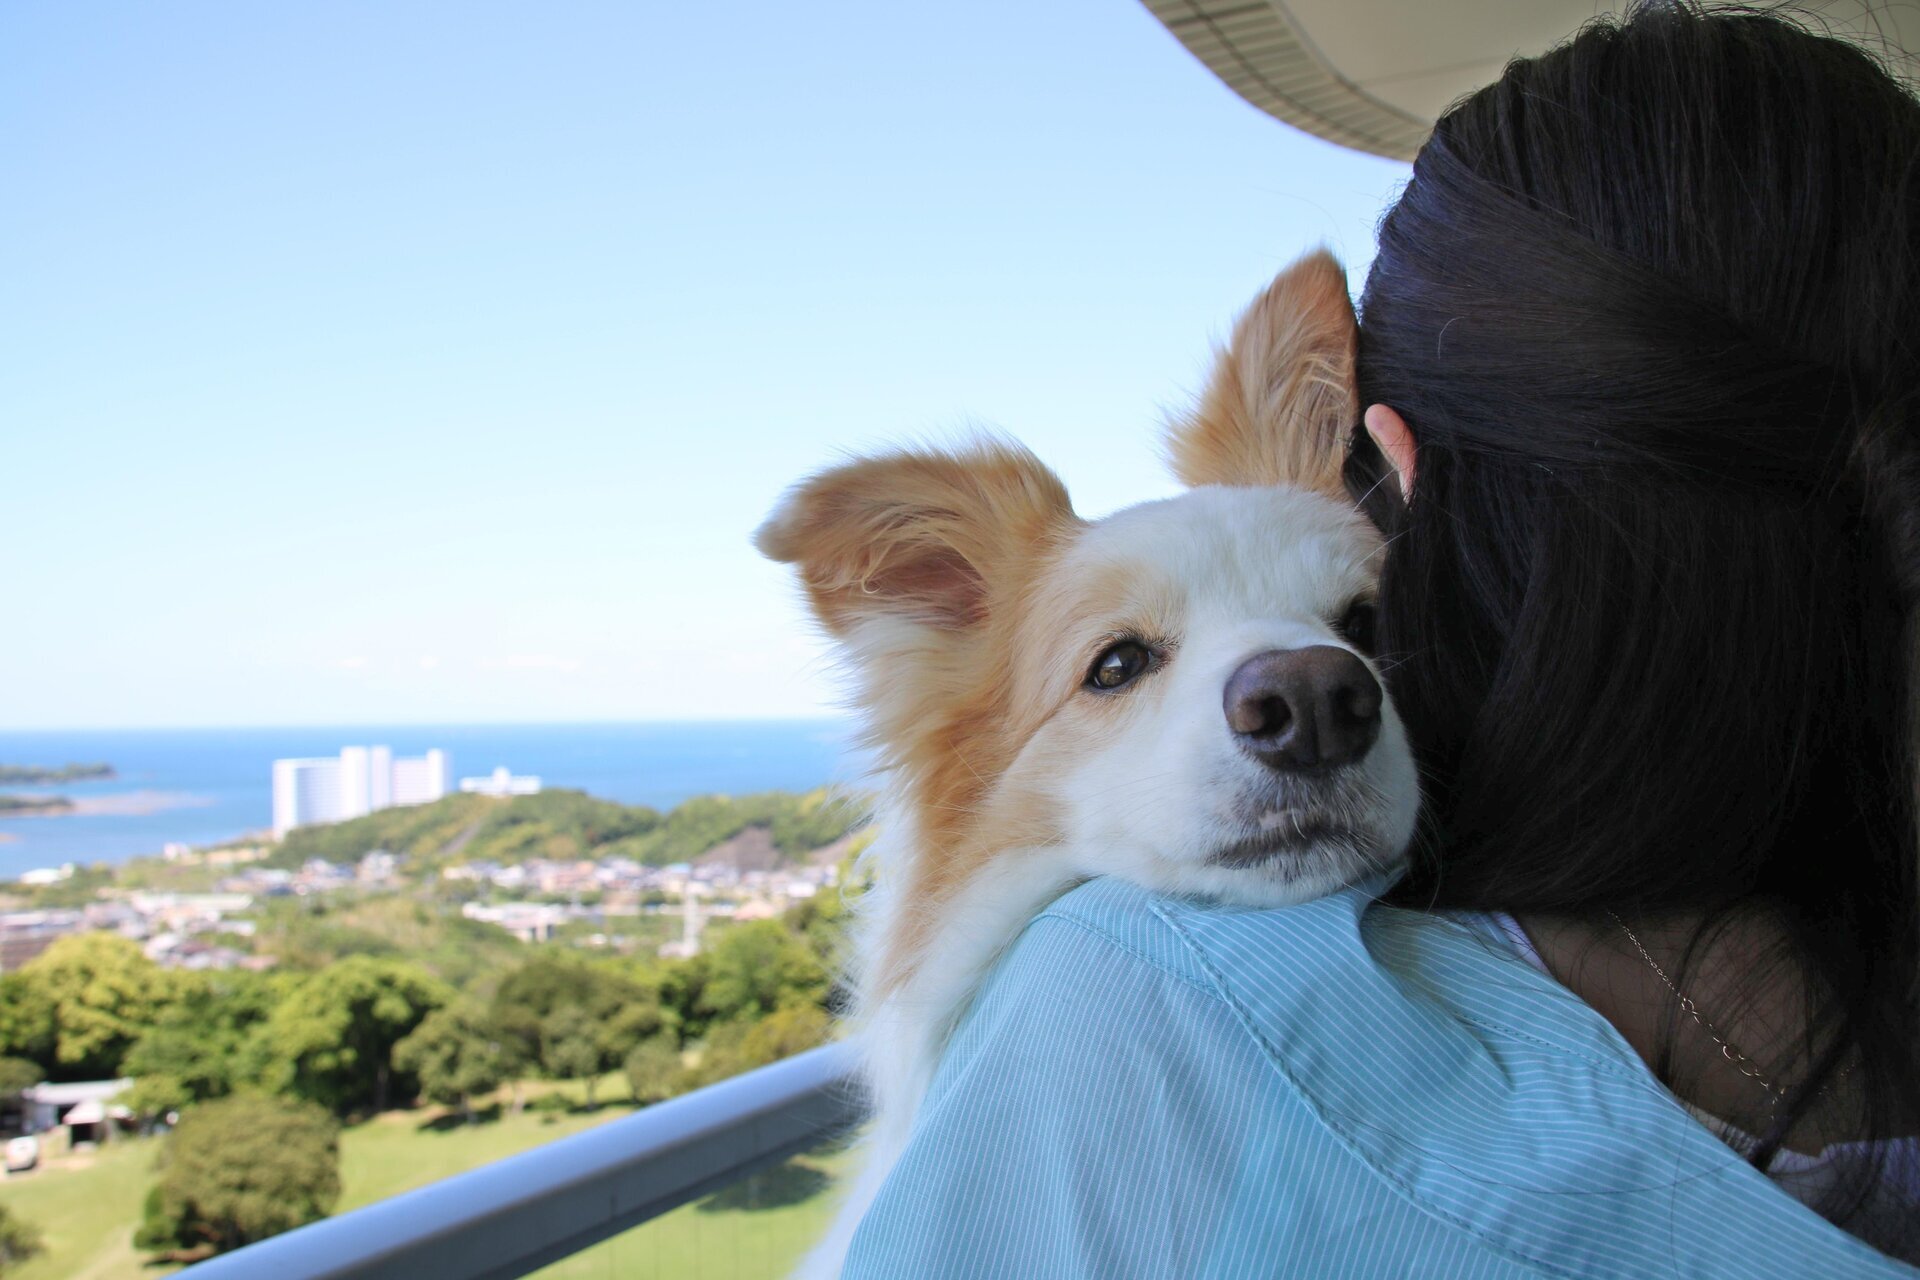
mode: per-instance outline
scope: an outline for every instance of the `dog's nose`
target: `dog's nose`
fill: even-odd
[[[1363,660],[1345,648],[1324,645],[1292,650],[1263,652],[1246,660],[1227,681],[1224,694],[1225,720],[1244,749],[1276,771],[1299,771],[1329,768],[1361,758],[1378,738],[1384,694]]]

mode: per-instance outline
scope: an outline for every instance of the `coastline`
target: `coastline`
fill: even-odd
[[[849,741],[851,727],[843,720],[822,718],[799,721],[416,726],[373,725],[276,728],[0,731],[0,760],[112,761],[119,780],[18,789],[23,792],[60,794],[88,805],[82,811],[44,816],[68,821],[28,821],[25,815],[0,815],[0,833],[15,838],[0,845],[0,880],[31,868],[120,863],[136,857],[160,856],[168,845],[206,847],[239,839],[270,824],[272,761],[284,757],[332,757],[348,744],[386,744],[398,755],[418,755],[433,747],[448,751],[454,778],[485,775],[496,765],[542,778],[547,789],[572,789],[619,803],[648,805],[663,811],[694,795],[808,790],[825,782],[849,782],[865,773],[863,759]],[[194,798],[192,804],[154,803],[151,793]],[[142,790],[151,794],[138,803],[111,798]]]
[[[0,818],[49,818],[103,816],[145,816],[180,809],[212,806],[212,798],[185,793],[150,790],[98,795],[45,797],[50,807],[0,810]]]

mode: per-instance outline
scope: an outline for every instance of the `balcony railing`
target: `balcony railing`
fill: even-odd
[[[192,1280],[507,1280],[532,1272],[845,1133],[863,1118],[847,1045],[829,1045],[651,1107],[627,1117],[200,1263],[179,1274]]]

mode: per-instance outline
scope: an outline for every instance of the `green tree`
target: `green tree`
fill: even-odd
[[[193,1088],[178,1076],[162,1072],[150,1072],[135,1077],[135,1083],[125,1096],[125,1104],[137,1115],[148,1117],[162,1117],[183,1110],[200,1100]]]
[[[581,1002],[584,990],[593,983],[586,960],[561,953],[540,953],[536,955],[504,977],[495,992],[491,1010],[495,1022],[505,1036],[512,1037],[526,1062],[544,1062],[542,1026],[557,1009]]]
[[[74,1078],[107,1078],[119,1075],[126,1050],[155,1022],[171,992],[168,977],[132,940],[112,933],[92,932],[62,936],[20,971],[43,995],[53,1010],[55,1065]]]
[[[555,1014],[566,1007],[582,1010],[595,1025],[603,1055],[617,1065],[634,1043],[675,1023],[672,1014],[662,1006],[658,987],[615,964],[593,961],[559,951],[537,954],[501,981],[493,1000],[492,1015],[501,1032],[511,1040],[525,1061],[545,1064],[548,1057],[544,1035]]]
[[[611,1068],[618,1058],[609,1059],[608,1051],[592,1016],[580,1005],[564,1005],[551,1014],[540,1029],[543,1052],[541,1064],[550,1075],[563,1080],[584,1080],[587,1105],[593,1107],[598,1076]]]
[[[852,853],[840,863],[839,883],[797,903],[784,914],[784,924],[804,939],[829,974],[844,962],[854,905],[869,886],[868,880],[857,862],[857,853]],[[856,846],[869,839],[867,831],[856,839]]]
[[[40,1232],[30,1224],[15,1216],[4,1205],[0,1205],[0,1276],[14,1273],[20,1265],[44,1250]]]
[[[706,977],[699,998],[699,1009],[719,1021],[762,1016],[788,1004],[822,1002],[829,986],[828,970],[813,949],[778,920],[762,920],[739,925],[724,930],[706,956]]]
[[[121,1067],[136,1081],[127,1104],[142,1115],[157,1115],[228,1094],[254,1078],[255,1069],[248,1044],[256,1029],[265,1023],[274,1005],[274,985],[252,974],[181,974],[173,1000],[160,1011],[156,1024],[142,1033],[127,1052]]]
[[[417,1078],[426,1097],[442,1105],[458,1105],[469,1124],[473,1120],[472,1097],[493,1091],[507,1080],[514,1064],[511,1048],[483,1008],[470,1001],[460,1001],[429,1014],[414,1031],[396,1044],[393,1055],[395,1066]]]
[[[661,1033],[640,1041],[625,1056],[623,1067],[633,1101],[639,1105],[665,1100],[681,1092],[688,1077],[676,1039],[669,1034]]]
[[[650,989],[596,1016],[596,1033],[604,1059],[610,1063],[609,1070],[618,1065],[635,1046],[654,1036],[670,1032],[673,1020]]]
[[[27,1089],[41,1082],[44,1078],[44,1072],[38,1063],[28,1059],[13,1057],[0,1057],[0,1100],[16,1098]]]
[[[29,975],[17,971],[0,976],[0,1054],[32,1060],[45,1067],[53,1063],[57,1034],[53,1002],[43,986]]]
[[[244,1094],[206,1103],[187,1113],[167,1140],[156,1164],[160,1179],[148,1199],[146,1219],[136,1235],[135,1245],[181,1260],[231,1250],[325,1217],[331,1212],[340,1194],[338,1128],[332,1117],[315,1104]]]
[[[319,1103],[341,1113],[364,1106],[384,1111],[393,1092],[392,1050],[434,1010],[450,1002],[451,990],[414,965],[356,955],[305,978],[273,1012],[265,1030],[266,1045],[275,1062],[274,1081],[282,1090]]]
[[[831,1018],[815,1004],[792,1004],[760,1018],[718,1024],[707,1038],[696,1079],[699,1084],[710,1084],[780,1060],[824,1043],[831,1033]]]

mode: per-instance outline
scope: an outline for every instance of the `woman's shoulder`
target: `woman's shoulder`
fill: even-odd
[[[1246,907],[1156,892],[1119,879],[1097,878],[1078,885],[1039,913],[1030,929],[1060,924],[1094,935],[1115,951],[1128,953],[1183,980],[1208,988],[1214,984],[1214,959],[1242,949],[1295,951],[1304,941],[1317,937],[1323,942],[1322,956],[1329,959],[1345,947],[1324,948],[1324,943],[1345,934],[1357,938],[1356,923],[1372,902],[1376,886],[1358,886],[1302,904],[1281,908]]]
[[[1587,1006],[1521,957],[1491,918],[1448,916],[1392,908],[1376,901],[1381,884],[1361,884],[1306,903],[1279,908],[1244,907],[1157,893],[1117,879],[1093,879],[1053,902],[1029,927],[1002,968],[1059,990],[1076,981],[1098,981],[1106,964],[1141,963],[1236,1011],[1247,1034],[1260,1041],[1324,1041],[1359,1031],[1374,1041],[1392,1030],[1459,1022],[1481,1041],[1509,1034],[1531,1052],[1555,1053],[1638,1080],[1643,1077],[1631,1052]],[[1075,964],[1058,963],[1062,933],[1077,935]]]
[[[1036,918],[1008,961],[1018,972],[1023,951],[1051,951],[1055,929],[1088,935],[1084,958],[1128,956],[1239,1012],[1257,1039],[1322,1040],[1363,1028],[1374,1041],[1390,1031],[1457,1022],[1481,1042],[1509,1037],[1532,1053],[1554,1053],[1642,1083],[1645,1076],[1632,1052],[1588,1006],[1520,956],[1493,918],[1445,915],[1393,908],[1376,901],[1380,885],[1364,883],[1303,904],[1277,908],[1242,907],[1158,893],[1115,879],[1095,879],[1059,898]],[[1051,985],[1097,976],[1098,965],[1069,967],[1043,962],[1031,974]]]
[[[958,1034],[936,1094],[990,1080],[996,1109],[1029,1097],[1022,1125],[1071,1123],[1081,1112],[1096,1131],[1117,1111],[1140,1113],[1144,1099],[1173,1100],[1197,1133],[1248,1133],[1249,1115],[1265,1115],[1279,1146],[1320,1151],[1328,1166],[1526,1266],[1621,1275],[1670,1247],[1674,1213],[1697,1223],[1686,1252],[1715,1275],[1727,1259],[1794,1257],[1835,1274],[1881,1274],[1882,1260],[1785,1196],[1686,1115],[1600,1015],[1522,959],[1490,925],[1377,904],[1367,886],[1289,908],[1257,910],[1202,903],[1101,879],[1063,896],[1033,922],[993,975]]]

